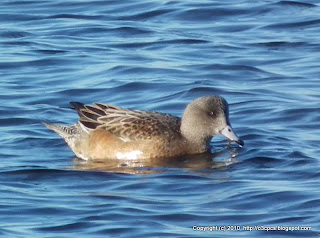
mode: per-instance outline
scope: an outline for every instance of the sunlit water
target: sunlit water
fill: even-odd
[[[0,171],[0,237],[152,237],[293,237],[319,237],[320,225],[320,168],[319,158],[320,132],[320,3],[311,0],[299,1],[234,1],[62,1],[25,1],[3,0],[0,7],[0,89],[1,156]],[[76,159],[63,140],[42,125],[42,121],[72,124],[78,117],[69,107],[69,101],[110,103],[129,108],[159,111],[181,116],[186,104],[197,97],[214,94],[224,96],[230,104],[230,118],[234,129],[245,142],[244,148],[228,148],[225,139],[219,136],[212,141],[212,155],[188,156],[174,160],[164,160],[157,163],[116,163],[86,162]],[[309,227],[312,231],[266,231],[267,227]],[[210,226],[212,231],[200,231],[195,226]],[[244,231],[258,225],[258,231]],[[238,230],[221,231],[225,228]]]

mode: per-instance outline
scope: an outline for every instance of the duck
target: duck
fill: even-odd
[[[100,103],[95,103],[89,106],[79,102],[70,102],[79,116],[79,120],[73,125],[61,125],[43,122],[46,127],[60,135],[78,158],[85,160],[106,160],[110,159],[123,160],[137,160],[142,159],[153,160],[161,158],[172,158],[187,155],[199,154],[208,152],[211,149],[209,145],[212,138],[217,135],[222,135],[227,138],[229,142],[236,142],[240,147],[244,146],[244,142],[237,136],[232,127],[229,120],[229,107],[227,101],[221,96],[213,95],[215,96],[204,96],[196,99],[187,105],[181,118],[169,114],[151,111],[125,109],[118,106]]]

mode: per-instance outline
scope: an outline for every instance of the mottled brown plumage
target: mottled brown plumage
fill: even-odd
[[[230,139],[242,145],[243,143],[233,132],[228,120],[228,104],[222,97],[216,96],[203,97],[196,100],[189,104],[185,111],[182,119],[169,114],[147,111],[123,109],[117,106],[97,103],[91,106],[75,102],[71,103],[77,111],[80,118],[77,124],[70,126],[62,126],[44,123],[48,128],[53,130],[63,137],[70,147],[78,157],[85,159],[148,159],[164,157],[173,157],[188,154],[202,153],[208,150],[208,144],[212,136],[221,133]]]
[[[94,104],[97,106],[87,106],[78,112],[81,116],[80,123],[85,126],[87,122],[91,122],[96,125],[93,129],[103,129],[109,131],[114,135],[125,141],[140,140],[149,140],[156,136],[164,136],[168,139],[175,137],[180,129],[180,119],[171,115],[153,112],[149,112],[136,110],[130,110],[102,104]]]

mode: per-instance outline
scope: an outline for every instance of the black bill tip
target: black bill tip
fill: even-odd
[[[235,142],[241,146],[242,148],[244,145],[244,141],[240,139],[233,141]]]

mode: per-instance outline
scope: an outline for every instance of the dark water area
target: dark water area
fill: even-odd
[[[134,237],[319,237],[320,227],[320,165],[319,161],[320,151],[320,3],[316,1],[279,1],[275,0],[255,1],[244,0],[240,1],[187,1],[135,1],[48,1],[44,0],[26,1],[3,0],[0,7],[0,104],[0,159],[0,237]],[[41,125],[43,121],[70,124],[76,123],[77,115],[70,108],[69,101],[110,103],[126,108],[158,111],[181,116],[186,105],[195,98],[215,94],[225,97],[230,105],[230,119],[234,129],[245,142],[245,146],[228,148],[225,138],[218,136],[211,143],[213,156],[187,156],[173,160],[165,160],[155,164],[133,163],[123,166],[122,162],[114,163],[85,162],[75,158],[62,139]],[[297,226],[300,231],[284,231]],[[208,225],[211,231],[199,231]],[[274,226],[276,231],[266,231]]]

